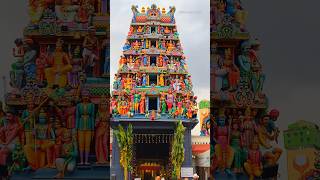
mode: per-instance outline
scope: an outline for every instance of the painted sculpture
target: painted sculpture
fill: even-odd
[[[29,12],[30,22],[24,30],[24,36],[13,41],[15,46],[12,50],[12,63],[10,67],[10,91],[5,94],[5,107],[8,111],[4,112],[1,107],[0,120],[0,149],[1,169],[8,171],[7,175],[15,175],[16,171],[23,173],[41,174],[41,170],[45,168],[58,170],[57,179],[66,176],[71,176],[77,167],[90,168],[97,161],[97,166],[107,167],[110,153],[109,134],[104,130],[109,128],[109,113],[103,113],[109,108],[109,104],[100,105],[100,99],[109,99],[109,57],[108,34],[109,28],[108,23],[110,2],[105,0],[93,1],[89,0],[81,1],[51,1],[39,1],[29,0]]]
[[[77,103],[76,116],[76,127],[78,134],[78,140],[80,159],[80,164],[84,164],[88,165],[89,163],[88,161],[93,133],[95,121],[95,115],[94,104],[90,102],[90,100],[88,92],[84,91],[81,95],[82,95],[82,102],[78,104]]]
[[[188,122],[194,122],[198,112],[196,101],[192,87],[191,77],[188,72],[186,66],[188,59],[184,54],[175,22],[174,17],[175,8],[170,6],[168,12],[164,9],[159,9],[155,4],[147,8],[143,7],[139,10],[136,6],[132,6],[133,16],[130,26],[128,29],[127,38],[122,48],[123,52],[118,60],[119,64],[117,73],[114,76],[113,88],[111,102],[110,112],[112,112],[112,119],[131,120],[134,122],[142,119],[148,122],[166,121],[172,123],[178,120],[182,120]],[[138,166],[135,166],[132,174],[137,175]],[[165,168],[169,168],[166,163]],[[171,171],[166,169],[163,171]],[[172,178],[168,175],[168,179]]]
[[[265,179],[272,178],[276,178],[278,171],[278,161],[283,151],[278,146],[279,129],[276,125],[279,115],[279,111],[275,109],[269,110],[268,104],[268,100],[263,90],[263,85],[266,77],[263,71],[262,64],[262,60],[258,54],[261,46],[258,39],[252,39],[245,25],[247,13],[243,8],[241,1],[235,0],[215,0],[211,2],[211,64],[211,84],[212,92],[210,101],[212,105],[210,110],[212,115],[211,119],[212,127],[211,125],[212,147],[212,176],[218,179],[226,178],[221,171],[221,167],[218,162],[222,162],[223,158],[224,162],[230,162],[223,168],[230,176],[244,176],[249,179],[261,178]],[[225,158],[219,154],[222,146],[232,149],[232,153],[225,150],[225,154],[229,154]],[[227,137],[227,140],[221,142],[218,137]],[[228,161],[228,158],[233,158]]]

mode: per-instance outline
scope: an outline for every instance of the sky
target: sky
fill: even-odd
[[[122,48],[126,40],[133,14],[131,10],[131,5],[138,5],[139,11],[143,6],[146,7],[155,4],[159,7],[168,10],[170,6],[176,6],[176,12],[175,14],[177,29],[184,53],[187,58],[187,62],[192,79],[193,85],[193,90],[199,101],[203,99],[209,99],[210,93],[210,13],[210,0],[201,0],[197,1],[193,0],[146,0],[111,0],[110,34],[111,76],[110,80],[112,85],[114,75],[118,69],[119,56],[122,55]],[[194,128],[192,133],[199,136],[200,125]]]

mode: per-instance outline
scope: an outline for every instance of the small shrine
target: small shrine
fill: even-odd
[[[269,178],[276,178],[278,174],[278,161],[283,151],[278,146],[278,136],[280,132],[276,125],[279,115],[279,111],[275,109],[269,110],[267,95],[263,91],[263,87],[266,76],[263,71],[259,52],[261,45],[258,39],[252,38],[245,25],[247,14],[239,0],[213,0],[211,6],[211,101],[211,144],[212,148],[211,159],[211,171],[216,179],[224,179],[228,176],[240,178],[243,176],[252,180],[256,178],[268,179]]]
[[[119,58],[119,66],[113,82],[113,87],[110,110],[112,114],[111,125],[112,129],[117,129],[119,124],[126,127],[130,123],[133,127],[133,156],[131,177],[141,178],[145,180],[153,179],[157,176],[165,177],[167,179],[171,179],[172,165],[170,158],[171,149],[175,128],[178,121],[182,121],[184,127],[186,128],[184,136],[184,161],[182,167],[192,167],[191,135],[191,131],[197,123],[197,99],[192,90],[192,85],[191,76],[188,72],[187,62],[188,58],[184,56],[174,16],[175,11],[175,7],[170,7],[168,11],[164,8],[160,8],[153,4],[149,7],[143,7],[139,10],[137,6],[132,6],[133,16],[126,41],[123,47],[123,53]],[[111,170],[111,176],[116,178],[123,179],[123,170],[120,165],[120,151],[118,145],[117,139],[113,137],[113,146]]]
[[[74,178],[80,176],[89,178],[93,176],[88,172],[81,171],[81,169],[88,169],[96,175],[105,178],[109,178],[109,105],[109,9],[110,5],[108,0],[48,0],[44,1],[36,0],[30,0],[28,9],[30,21],[24,30],[23,37],[17,38],[14,42],[13,54],[10,75],[10,91],[5,94],[5,108],[6,116],[1,116],[0,125],[1,140],[0,145],[1,165],[5,165],[8,173],[13,176],[19,174],[26,178],[61,178],[65,177]],[[2,147],[3,143],[11,145],[8,151]],[[95,166],[104,167],[103,171],[95,170]]]

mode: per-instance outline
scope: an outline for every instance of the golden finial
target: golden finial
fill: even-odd
[[[162,14],[165,14],[166,12],[165,8],[162,8]]]
[[[142,8],[141,12],[144,13],[145,13],[145,7],[142,7]]]

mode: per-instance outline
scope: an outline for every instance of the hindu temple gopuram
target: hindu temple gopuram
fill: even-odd
[[[143,7],[139,11],[137,6],[132,6],[133,17],[131,22],[127,39],[123,47],[123,53],[119,58],[119,67],[114,79],[110,110],[112,111],[111,127],[116,130],[119,124],[126,127],[130,123],[133,127],[133,155],[131,177],[139,177],[143,179],[153,179],[157,176],[165,177],[165,179],[171,179],[172,168],[172,164],[170,156],[172,143],[177,122],[181,120],[185,128],[184,139],[184,159],[182,167],[192,167],[191,131],[197,123],[197,109],[196,96],[193,95],[191,77],[188,73],[187,58],[184,56],[182,47],[177,29],[174,15],[175,11],[175,7],[170,7],[168,11],[164,8],[160,9],[155,4],[150,7]],[[123,169],[120,164],[120,153],[123,151],[119,148],[117,138],[113,138],[112,148],[112,153],[111,176],[116,178],[123,179]]]
[[[247,14],[239,0],[213,0],[211,6],[211,110],[212,114],[211,133],[211,143],[212,147],[211,156],[212,163],[211,164],[212,175],[217,179],[240,178],[251,179],[260,178],[265,179],[277,177],[278,173],[278,166],[277,162],[281,155],[282,151],[277,144],[277,138],[279,134],[279,130],[275,124],[280,113],[275,109],[269,111],[268,106],[268,99],[263,91],[263,87],[266,77],[263,71],[260,57],[259,56],[260,42],[256,39],[252,38],[245,25]]]
[[[80,176],[88,179],[92,176],[97,177],[109,178],[109,60],[109,0],[30,0],[28,9],[30,22],[23,31],[23,37],[14,40],[15,47],[13,49],[10,77],[10,89],[5,98],[5,106],[6,117],[1,108],[0,131],[0,164],[11,176],[21,175],[25,178],[60,178],[67,177],[72,179]],[[95,167],[102,167],[103,171],[97,171]]]

